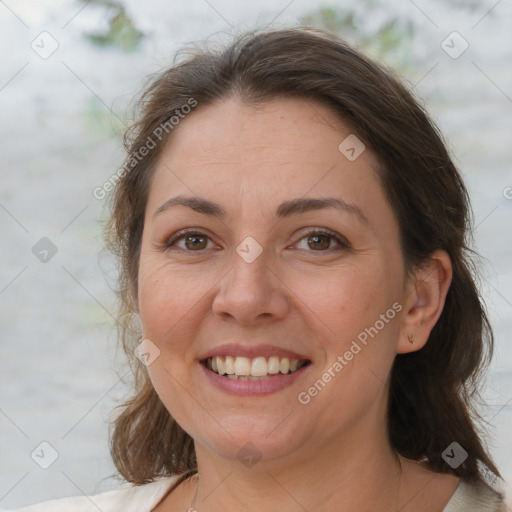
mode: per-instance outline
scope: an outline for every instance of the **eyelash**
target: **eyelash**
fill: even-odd
[[[211,240],[207,234],[194,229],[188,229],[177,232],[173,235],[162,245],[161,249],[165,251],[169,250],[178,241],[192,235],[205,237]],[[345,239],[326,229],[314,229],[301,237],[300,241],[306,238],[317,236],[326,236],[335,240],[338,244],[338,250],[341,248],[350,249],[350,244]],[[181,248],[176,250],[179,252],[187,252],[191,253],[203,251],[207,249],[202,249],[195,251]],[[314,251],[313,249],[307,252],[329,253],[336,249],[331,248],[330,249]]]

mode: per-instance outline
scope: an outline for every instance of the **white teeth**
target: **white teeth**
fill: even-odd
[[[306,364],[306,361],[297,359],[281,358],[274,356],[267,358],[260,356],[252,359],[247,357],[221,356],[215,356],[206,360],[206,364],[207,368],[220,375],[225,375],[229,378],[241,380],[261,380],[267,378],[272,375],[293,373]]]
[[[217,366],[218,370],[216,371],[220,374],[218,375],[223,375],[225,374],[224,361],[222,358],[217,357]]]
[[[231,375],[235,373],[235,369],[234,364],[235,360],[234,357],[230,356],[226,356],[225,361],[225,370],[226,374],[230,374]],[[212,358],[215,359],[217,358]]]
[[[271,374],[275,374],[279,373],[280,369],[280,361],[279,357],[275,356],[273,356],[269,358],[268,365],[268,373]]]
[[[250,371],[251,376],[263,376],[267,375],[268,370],[267,369],[267,363],[264,357],[257,357],[252,360],[251,369],[251,373]]]
[[[234,364],[234,373],[239,376],[247,376],[251,374],[251,362],[249,358],[245,357],[236,357]]]

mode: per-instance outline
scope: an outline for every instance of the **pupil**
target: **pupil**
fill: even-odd
[[[202,242],[201,241],[205,242],[204,241],[204,237],[200,236],[189,236],[187,240],[192,243],[194,247],[198,247]]]
[[[323,237],[324,241],[327,237],[324,235],[321,235],[317,236],[313,236],[311,237],[314,242],[312,243],[316,244],[321,245],[321,240]],[[323,247],[320,248],[326,248],[325,243],[324,243]],[[329,245],[328,241],[327,244],[328,245]]]

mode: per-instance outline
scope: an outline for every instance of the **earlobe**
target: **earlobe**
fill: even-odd
[[[413,272],[408,281],[401,327],[397,344],[397,353],[406,353],[420,350],[427,342],[431,331],[442,313],[452,278],[452,267],[450,258],[445,250],[436,250],[423,265]]]

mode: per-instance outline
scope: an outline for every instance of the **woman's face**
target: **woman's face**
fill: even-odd
[[[162,154],[154,174],[147,205],[140,260],[139,305],[144,337],[157,346],[147,369],[158,395],[177,422],[194,438],[197,447],[226,458],[252,456],[269,460],[300,453],[305,457],[331,446],[332,441],[384,430],[388,374],[395,357],[405,295],[404,264],[399,243],[399,226],[376,175],[378,162],[369,149],[365,150],[330,110],[319,103],[296,99],[277,99],[253,107],[233,98],[198,109],[181,121]],[[242,374],[252,371],[257,380],[216,375],[204,365],[206,358],[206,363]],[[173,205],[165,202],[177,197],[194,199],[195,203]],[[300,369],[286,376],[286,356]],[[329,206],[299,201],[328,199],[334,200]],[[190,232],[166,246],[173,235],[188,228]]]

